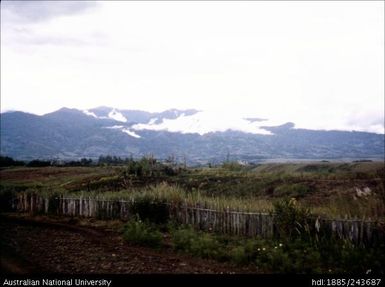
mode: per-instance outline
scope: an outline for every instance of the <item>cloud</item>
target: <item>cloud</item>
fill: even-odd
[[[150,122],[146,124],[138,124],[131,126],[135,130],[166,130],[170,132],[195,133],[202,135],[213,132],[232,130],[236,130],[256,134],[271,135],[271,132],[261,128],[263,124],[256,122],[251,122],[230,113],[224,113],[209,111],[202,111],[191,115],[184,116],[184,114],[176,119],[165,119],[160,123],[155,123],[154,119],[150,120]],[[269,121],[264,121],[265,123]]]
[[[137,109],[155,112],[172,108],[205,110],[222,109],[242,117],[259,117],[283,123],[290,121],[295,123],[297,128],[338,129],[383,131],[384,98],[384,2],[299,2],[271,3],[256,1],[237,2],[169,1],[102,1],[98,2],[74,1],[7,2],[1,1],[1,20],[1,110],[16,109],[42,114],[64,106],[85,109],[95,106],[111,106],[121,109]],[[247,130],[255,128],[234,119],[234,123]]]
[[[238,111],[230,109],[205,110],[192,115],[187,116],[183,115],[175,119],[166,119],[159,123],[152,119],[146,124],[136,124],[131,127],[135,130],[153,130],[158,131],[163,130],[171,132],[196,133],[203,135],[208,133],[221,131],[232,130],[242,131],[248,133],[269,135],[273,134],[263,127],[269,127],[280,126],[293,120],[295,129],[331,130],[372,132],[373,133],[384,134],[384,118],[383,113],[379,110],[350,112],[342,117],[326,111],[319,113],[314,113],[314,111],[309,111],[305,114],[300,115],[288,114],[281,114],[271,113],[269,117],[259,121],[251,121],[241,117],[242,111]]]
[[[93,14],[89,12],[96,12],[100,6],[98,2],[82,1],[31,1],[1,1],[1,19],[2,49],[6,46],[12,46],[18,49],[18,52],[30,52],[32,46],[40,46],[47,45],[59,47],[72,46],[80,46],[105,45],[105,34],[99,32],[94,29],[89,29],[85,28],[83,23],[75,22],[85,16]],[[78,23],[78,29],[66,29],[66,26],[74,27]]]
[[[97,6],[97,2],[81,1],[1,1],[2,17],[5,17],[4,21],[21,22],[39,22],[48,20],[55,17],[75,14],[82,13],[88,10]]]
[[[27,47],[24,50],[28,51],[30,47],[27,45],[33,46],[37,46],[48,45],[60,47],[70,46],[74,46],[76,47],[80,46],[101,45],[105,45],[106,43],[104,35],[95,33],[96,34],[85,33],[85,35],[65,35],[60,35],[46,34],[42,33],[38,34],[32,30],[15,27],[11,27],[8,33],[3,33],[5,34],[4,38],[9,39],[8,44],[12,44],[17,46],[20,48]]]

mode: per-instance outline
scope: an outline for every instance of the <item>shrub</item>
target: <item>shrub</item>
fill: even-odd
[[[141,245],[153,247],[160,247],[162,243],[162,234],[157,230],[148,224],[143,222],[139,220],[130,220],[124,227],[123,236],[125,240]]]
[[[304,238],[309,236],[310,232],[309,228],[310,218],[310,213],[309,209],[298,206],[296,201],[293,197],[292,199],[286,199],[273,203],[275,216],[274,219],[278,230],[278,236],[290,239],[301,237]]]
[[[159,199],[155,199],[148,196],[138,197],[133,203],[131,207],[131,212],[138,215],[141,220],[147,221],[158,224],[164,224],[168,221],[169,217],[169,212],[168,207],[165,201]]]
[[[241,265],[249,263],[248,257],[244,246],[235,246],[230,252],[230,257],[233,262],[239,265]]]
[[[290,257],[288,253],[286,252],[281,248],[273,248],[270,252],[269,261],[270,259],[270,266],[271,270],[273,270],[278,273],[290,273],[292,270],[292,262]]]
[[[257,267],[264,270],[265,272],[280,273],[283,265],[282,264],[286,265],[284,266],[290,265],[290,258],[288,258],[289,263],[288,263],[283,259],[286,259],[286,253],[280,250],[281,251],[276,251],[271,248],[268,246],[262,248],[258,248],[257,252],[255,256],[254,261]]]
[[[0,187],[0,212],[7,212],[12,211],[12,202],[15,197],[16,192],[11,189],[7,190],[8,189],[3,189],[1,185]]]
[[[171,229],[171,234],[173,242],[174,249],[187,251],[189,250],[192,243],[192,242],[196,236],[196,232],[190,227],[185,227],[187,228]]]
[[[294,184],[284,184],[279,186],[274,189],[274,196],[281,197],[294,197],[298,198],[303,197],[312,192],[314,188],[308,186],[300,183],[296,183]]]
[[[246,239],[239,241],[234,242],[235,247],[230,251],[230,256],[232,261],[238,264],[242,264],[249,263],[255,260],[260,250],[261,250],[266,246],[266,242],[263,240],[256,238],[252,238],[254,239]]]
[[[219,242],[217,241],[213,235],[207,233],[203,233],[196,237],[194,239],[192,243],[191,250],[193,255],[196,255],[203,258],[213,258],[213,259],[222,257],[221,256],[221,246]]]
[[[171,233],[174,249],[184,251],[198,257],[206,258],[219,259],[223,259],[223,255],[222,246],[218,240],[213,235],[208,233],[200,232],[195,231],[191,226],[186,228],[181,228],[172,230]]]

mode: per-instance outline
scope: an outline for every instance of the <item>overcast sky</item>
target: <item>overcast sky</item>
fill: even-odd
[[[103,105],[124,109],[138,109],[150,111],[160,111],[171,108],[209,110],[225,116],[228,111],[241,116],[252,116],[294,122],[297,127],[324,129],[360,130],[384,133],[384,1],[315,1],[289,2],[285,1],[209,2],[200,1],[162,2],[100,1],[96,2],[76,1],[31,1],[15,2],[1,1],[1,111],[19,110],[40,114],[51,112],[64,106],[85,109]]]

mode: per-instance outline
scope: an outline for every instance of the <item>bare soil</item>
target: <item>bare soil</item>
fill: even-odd
[[[8,273],[22,274],[43,273],[84,274],[148,274],[163,273],[170,274],[174,273],[185,274],[189,273],[220,274],[258,273],[258,269],[254,266],[238,267],[231,264],[196,258],[174,252],[170,247],[158,250],[131,245],[122,239],[121,235],[116,230],[103,227],[87,226],[80,226],[74,223],[22,216],[14,214],[1,214],[0,219],[1,263],[1,269]]]

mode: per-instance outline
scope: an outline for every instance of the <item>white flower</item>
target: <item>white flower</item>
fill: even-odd
[[[284,244],[280,243],[279,246],[282,247],[283,245]]]
[[[265,251],[267,249],[264,248],[261,250]]]

